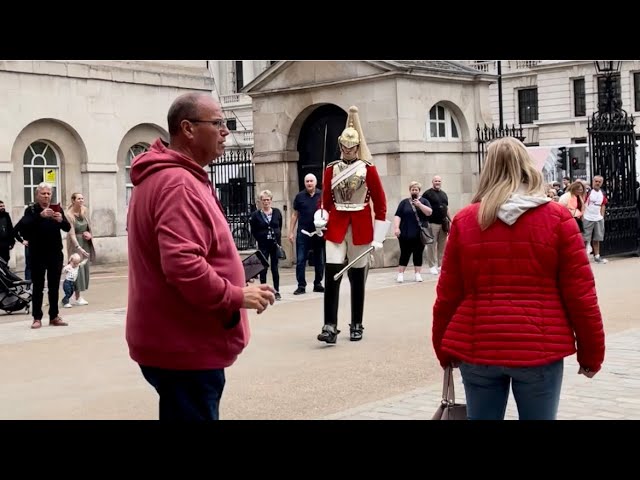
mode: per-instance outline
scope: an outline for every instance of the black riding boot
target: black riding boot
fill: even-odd
[[[317,340],[332,344],[336,343],[337,336],[340,332],[337,328],[338,319],[339,291],[342,277],[336,281],[332,277],[343,268],[343,264],[326,264],[325,269],[324,313],[324,325],[322,331],[317,337]]]
[[[362,325],[364,308],[365,292],[365,287],[367,271],[367,267],[362,268],[352,268],[348,271],[351,287],[351,313],[350,336],[350,341],[358,341],[362,339],[364,329]]]

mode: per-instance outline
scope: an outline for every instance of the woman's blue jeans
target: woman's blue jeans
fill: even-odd
[[[563,374],[564,361],[560,360],[543,366],[514,368],[461,363],[460,370],[465,390],[468,420],[503,420],[509,397],[509,390],[511,386],[518,411],[520,420],[555,420],[558,410]]]

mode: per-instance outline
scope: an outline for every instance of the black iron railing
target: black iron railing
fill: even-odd
[[[252,212],[256,210],[256,199],[253,157],[253,149],[235,149],[227,150],[223,156],[209,164],[209,172],[211,180],[216,189],[217,194],[224,208],[236,246],[240,250],[255,249],[255,241],[250,232],[249,219]]]
[[[525,137],[523,134],[523,130],[522,126],[516,127],[514,123],[510,128],[507,124],[504,128],[496,127],[493,123],[490,127],[485,124],[483,128],[478,124],[476,130],[477,134],[478,152],[477,150],[478,168],[478,172],[482,171],[482,168],[486,154],[487,147],[489,142],[498,138],[506,137],[508,136],[517,138],[521,141],[524,141]]]

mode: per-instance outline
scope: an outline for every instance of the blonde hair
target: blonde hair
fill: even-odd
[[[263,197],[269,197],[267,198],[273,199],[273,195],[271,191],[269,190],[264,190],[259,193],[258,200],[261,201]]]
[[[71,202],[68,206],[67,209],[71,209],[75,200],[76,200],[79,195],[82,195],[83,197],[82,193],[78,192],[74,192],[76,193],[72,193],[71,198]]]
[[[523,184],[525,185],[525,195],[546,197],[542,174],[536,168],[523,143],[512,137],[504,137],[491,142],[488,148],[486,160],[480,177],[479,188],[471,203],[480,202],[478,218],[481,229],[485,230],[496,221],[499,209],[516,190]]]
[[[420,191],[422,188],[422,187],[420,183],[416,181],[411,181],[409,185],[409,189],[410,191],[413,187],[417,187]]]
[[[73,261],[71,260],[77,259],[77,260],[79,264],[82,260],[81,256],[77,253],[73,253],[73,254],[69,256],[68,263],[70,263]]]

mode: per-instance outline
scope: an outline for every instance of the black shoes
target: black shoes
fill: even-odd
[[[328,324],[323,326],[321,333],[317,337],[318,341],[323,341],[329,344],[335,344],[337,340],[337,337],[341,330],[337,330],[336,325]],[[362,339],[364,327],[360,324],[350,324],[350,341],[358,341]]]
[[[306,293],[306,288],[304,287],[298,287],[293,293],[294,295],[298,295]],[[313,288],[313,292],[318,292],[322,293],[326,291],[322,285],[315,285]]]
[[[353,341],[358,341],[362,339],[364,327],[360,324],[359,323],[354,325],[350,324],[350,340]]]
[[[340,330],[337,330],[335,325],[327,324],[323,326],[321,333],[317,337],[318,341],[323,341],[329,344],[336,344],[337,336],[340,332]]]

